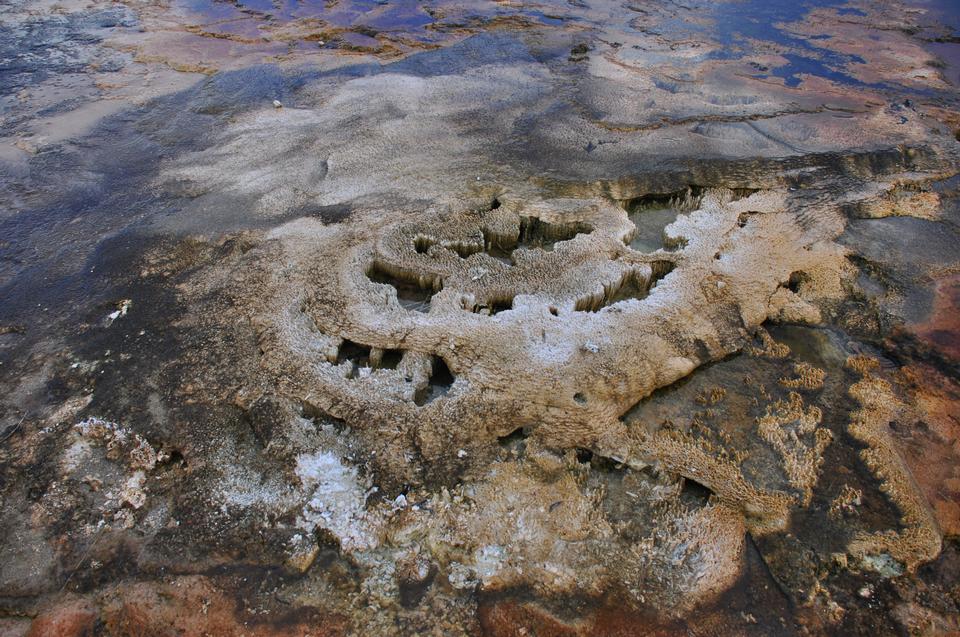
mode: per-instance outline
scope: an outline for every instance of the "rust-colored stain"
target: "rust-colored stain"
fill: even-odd
[[[934,349],[939,354],[956,362],[960,362],[960,275],[953,275],[935,280],[933,308],[927,321],[911,326],[917,337]]]

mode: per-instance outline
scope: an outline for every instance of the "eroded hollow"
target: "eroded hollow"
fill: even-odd
[[[492,316],[504,311],[513,309],[514,296],[504,296],[497,298],[491,298],[485,302],[469,305],[468,301],[464,300],[464,309],[474,313]]]
[[[701,507],[706,505],[713,493],[709,488],[700,483],[688,478],[682,479],[681,496],[682,498]]]
[[[371,356],[372,348],[344,338],[338,349],[336,361],[338,365],[345,363],[350,363],[350,369],[347,375],[348,378],[356,378],[360,373],[359,369],[371,368]]]
[[[672,208],[682,211],[691,211],[699,207],[704,195],[704,188],[692,185],[684,189],[665,193],[651,193],[623,201],[623,206],[629,211],[640,209]]]
[[[573,239],[579,234],[588,234],[592,231],[592,227],[584,222],[554,223],[547,222],[535,217],[520,217],[519,247],[533,248],[538,247],[548,251],[552,250],[555,244]]]
[[[810,275],[802,271],[796,271],[791,273],[785,287],[791,291],[791,292],[798,293],[803,285],[809,283],[811,279]]]
[[[674,269],[674,263],[667,261],[657,261],[650,264],[651,268],[651,275],[649,280],[643,275],[635,271],[629,271],[617,284],[605,287],[602,295],[590,295],[578,299],[574,307],[575,311],[598,312],[604,308],[626,300],[644,300],[661,279]]]
[[[441,357],[433,355],[432,360],[432,370],[427,385],[416,394],[414,400],[419,407],[430,403],[444,395],[449,391],[456,379],[445,362]]]
[[[438,245],[457,254],[461,258],[466,259],[471,255],[483,251],[484,247],[482,242],[480,242],[479,237],[474,240],[439,242],[434,238],[426,235],[418,235],[413,239],[414,249],[419,254],[427,254],[432,246]]]
[[[676,220],[681,211],[674,208],[664,207],[635,210],[628,213],[628,218],[635,227],[635,231],[628,243],[630,248],[639,252],[648,253],[663,249],[665,250],[676,249],[682,246],[684,242],[669,243],[665,234],[665,228]]]
[[[436,243],[436,241],[430,237],[419,235],[413,238],[413,240],[415,251],[419,254],[423,254],[427,253],[430,247]]]
[[[671,242],[665,235],[665,228],[676,220],[679,215],[696,210],[700,207],[705,195],[705,189],[697,186],[691,186],[685,189],[667,193],[654,193],[620,202],[622,206],[627,212],[629,219],[636,229],[628,244],[633,250],[646,253],[662,250],[670,251],[683,248],[687,243],[682,238]],[[735,201],[751,195],[757,190],[741,188],[730,190],[730,200]]]
[[[370,361],[371,347],[360,344],[344,338],[338,350],[336,361],[338,365],[348,361],[360,367],[370,367]]]
[[[506,435],[497,437],[498,444],[503,451],[509,454],[522,455],[526,449],[526,441],[531,433],[524,427],[520,427]]]
[[[391,271],[379,263],[374,263],[367,272],[367,277],[374,283],[390,285],[395,289],[398,302],[405,309],[424,313],[429,312],[431,297],[442,289],[442,281],[438,278],[433,278],[421,276],[414,273],[407,273],[400,271]]]
[[[663,232],[665,228],[676,219],[679,214],[699,208],[703,198],[703,188],[691,186],[683,190],[667,193],[654,193],[623,201],[622,206],[627,211],[629,219],[636,228],[628,244],[633,249],[640,252],[652,252],[662,249],[675,249],[683,245],[669,245]]]
[[[564,223],[551,223],[536,217],[525,216],[520,218],[518,233],[514,236],[496,234],[488,229],[483,230],[484,250],[488,255],[505,263],[513,264],[513,252],[518,249],[533,249],[538,248],[548,252],[553,250],[556,244],[573,239],[580,234],[588,234],[593,231],[593,227],[585,222],[575,221]]]
[[[384,369],[395,370],[399,365],[403,356],[403,351],[398,349],[381,349],[371,349],[370,358],[371,366],[375,369]]]

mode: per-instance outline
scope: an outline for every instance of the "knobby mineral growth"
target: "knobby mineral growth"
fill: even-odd
[[[949,634],[960,630],[960,443],[957,321],[960,225],[955,17],[935,3],[812,3],[791,7],[750,2],[636,3],[253,3],[102,3],[12,3],[0,9],[3,119],[0,126],[0,629],[3,635],[388,635]]]

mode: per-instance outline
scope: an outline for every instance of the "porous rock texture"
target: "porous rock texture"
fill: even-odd
[[[267,305],[280,309],[273,324],[266,326],[260,340],[267,365],[295,365],[317,397],[304,399],[312,406],[361,429],[389,423],[414,444],[428,475],[403,474],[403,479],[422,479],[452,463],[471,464],[449,456],[453,448],[485,461],[497,439],[521,428],[552,449],[593,448],[637,467],[656,460],[679,465],[698,453],[696,447],[651,440],[649,444],[632,440],[617,418],[642,398],[690,373],[694,368],[740,349],[753,331],[772,313],[815,311],[802,296],[775,294],[794,272],[810,272],[826,283],[806,296],[837,294],[844,262],[841,250],[821,234],[830,226],[830,209],[819,211],[826,221],[807,234],[786,210],[786,193],[759,192],[734,200],[731,191],[706,191],[697,209],[681,217],[665,231],[677,251],[640,255],[627,247],[631,231],[624,211],[608,204],[579,200],[548,200],[528,207],[501,196],[495,209],[440,218],[427,212],[424,220],[386,228],[370,239],[351,236],[348,228],[333,232],[302,223],[282,234],[284,283],[271,279],[264,285],[278,294]],[[732,490],[729,501],[778,526],[784,523],[785,507],[776,496],[714,482],[704,469],[691,466],[691,477],[718,491]],[[370,273],[385,273],[385,279],[430,292],[428,312],[411,311],[398,301],[398,287],[371,279]],[[448,369],[454,380],[442,398],[419,404],[439,366]],[[385,351],[400,357],[394,370],[376,368]],[[372,352],[352,361],[343,356],[348,343]],[[551,235],[571,236],[546,250],[534,244]],[[509,265],[489,255],[495,248],[511,250]],[[304,263],[299,278],[289,264]]]
[[[532,203],[517,202],[505,191],[480,210],[428,212],[368,231],[360,221],[329,227],[318,221],[297,221],[279,228],[268,238],[269,263],[282,263],[252,277],[258,293],[237,295],[254,302],[249,317],[257,328],[262,365],[284,381],[284,393],[302,403],[299,409],[339,419],[353,430],[369,454],[366,465],[381,485],[448,484],[452,475],[484,476],[499,451],[498,441],[517,431],[545,454],[585,449],[640,472],[649,466],[698,483],[714,493],[726,520],[734,513],[735,524],[713,523],[713,544],[735,552],[723,558],[704,558],[698,540],[676,540],[682,552],[703,563],[682,597],[686,606],[730,581],[744,525],[756,534],[785,528],[791,506],[809,504],[829,430],[822,430],[808,451],[796,436],[813,432],[821,418],[776,406],[784,425],[799,419],[792,453],[762,420],[760,433],[779,450],[790,485],[803,496],[764,487],[744,478],[735,462],[683,435],[637,432],[624,425],[619,416],[652,392],[744,347],[765,320],[784,315],[819,320],[820,308],[837,302],[851,273],[842,248],[833,240],[842,229],[841,201],[819,202],[774,189],[735,191],[707,188],[664,230],[668,248],[641,254],[627,247],[634,231],[623,208],[590,199],[549,199]],[[515,526],[493,532],[487,545],[476,543],[472,562],[482,583],[499,581],[503,562],[520,559],[529,569],[567,568],[567,578],[532,577],[539,587],[559,590],[601,588],[565,563],[583,556],[540,550],[563,530],[526,519],[534,544],[520,543]],[[570,516],[586,503],[557,511],[578,541],[620,544],[598,515]],[[627,545],[606,551],[618,555],[612,576],[619,585],[639,591]],[[524,507],[545,510],[536,497],[523,497]],[[804,290],[790,291],[790,280],[804,277]],[[671,524],[684,537],[683,515]],[[926,560],[936,555],[939,547],[920,551]],[[412,293],[424,300],[403,302]],[[523,490],[515,480],[507,490]]]
[[[0,295],[0,635],[641,635],[946,634],[960,630],[958,359],[956,282],[960,266],[956,74],[944,47],[955,39],[934,7],[901,2],[767,6],[758,2],[620,3],[359,3],[100,3],[9,3],[1,8],[7,117],[0,123]]]

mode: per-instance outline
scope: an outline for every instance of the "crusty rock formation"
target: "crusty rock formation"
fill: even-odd
[[[0,635],[619,635],[938,634],[960,627],[960,422],[960,254],[957,25],[941,1],[766,3],[762,0],[418,2],[9,0],[0,4],[0,547]]]
[[[887,554],[914,571],[919,564],[936,558],[941,548],[941,534],[930,507],[893,442],[888,426],[897,416],[899,402],[887,382],[871,373],[877,369],[877,361],[862,357],[855,357],[848,360],[848,365],[862,375],[862,379],[850,388],[850,394],[861,404],[861,408],[853,413],[849,428],[849,433],[869,447],[860,452],[863,460],[882,482],[882,489],[900,510],[902,530],[889,530],[857,535],[849,549],[852,554],[864,558]]]
[[[841,299],[850,270],[843,248],[833,241],[844,225],[836,205],[821,197],[797,197],[787,190],[733,190],[703,189],[686,209],[664,230],[664,248],[642,253],[628,247],[636,230],[623,209],[599,199],[521,200],[499,190],[486,206],[457,210],[431,209],[393,221],[382,215],[371,231],[368,220],[331,226],[303,218],[274,230],[261,250],[281,268],[259,266],[246,280],[259,291],[241,294],[259,334],[262,367],[305,412],[344,422],[363,443],[366,464],[377,484],[392,494],[403,484],[449,484],[453,475],[481,481],[460,494],[470,505],[444,505],[447,515],[415,515],[400,525],[384,521],[387,536],[428,534],[430,551],[454,580],[491,589],[533,582],[546,593],[599,591],[612,584],[633,591],[635,604],[659,598],[658,606],[682,608],[720,590],[736,576],[735,556],[710,557],[719,546],[738,547],[745,528],[758,535],[785,528],[792,508],[809,506],[832,431],[822,427],[819,407],[805,407],[799,393],[770,406],[758,423],[760,437],[774,448],[791,491],[771,489],[744,475],[726,449],[677,431],[648,432],[625,424],[620,416],[652,392],[753,343],[757,333],[775,358],[780,347],[760,326],[771,317],[796,316],[818,321],[822,310]],[[677,494],[656,496],[668,533],[645,543],[626,542],[601,512],[603,496],[566,473],[579,465],[545,458],[583,448],[639,473],[649,468],[707,487],[713,503],[702,509],[681,505]],[[665,584],[681,572],[649,557],[636,564],[623,555],[642,555],[679,546],[698,565],[686,583]],[[793,363],[794,378],[781,377],[781,386],[809,391],[822,389],[825,372],[806,363]],[[514,432],[523,432],[526,452],[520,466],[489,464]],[[549,546],[555,541],[605,548],[598,554]],[[640,586],[652,567],[660,584]],[[700,540],[688,535],[692,529],[714,529]],[[689,522],[718,514],[725,522]],[[526,509],[523,531],[512,517]],[[612,564],[597,556],[604,553],[620,555]],[[343,550],[360,549],[341,535]],[[544,461],[553,473],[544,487]]]

